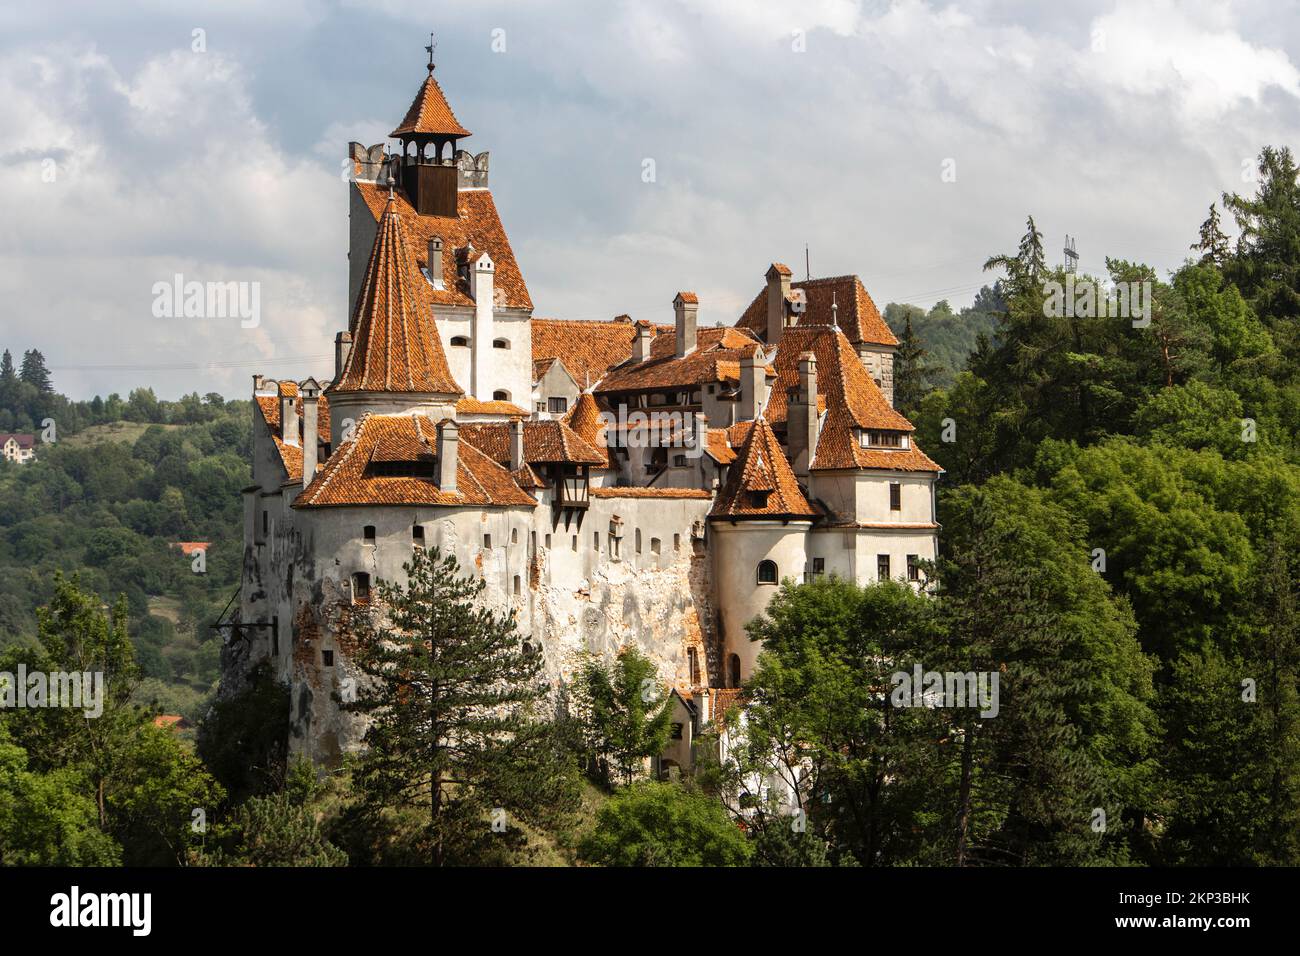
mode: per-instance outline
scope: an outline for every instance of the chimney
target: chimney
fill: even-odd
[[[694,292],[679,292],[673,301],[675,315],[676,337],[676,357],[680,358],[696,349],[697,336],[697,328],[698,299]]]
[[[742,357],[740,364],[740,395],[735,421],[751,421],[757,419],[764,403],[766,383],[766,373],[760,350],[756,347],[751,353]]]
[[[337,333],[335,341],[335,382],[340,382],[352,347],[352,337],[351,332],[346,330]]]
[[[299,425],[296,407],[296,394],[291,394],[289,383],[280,383],[278,392],[279,396],[280,412],[281,439],[286,445],[299,446]]]
[[[434,289],[441,290],[445,288],[443,274],[443,241],[440,237],[434,236],[428,240],[427,249],[428,274]]]
[[[264,385],[264,375],[260,374],[253,374],[253,390],[255,395],[263,389]]]
[[[816,451],[819,419],[817,408],[818,403],[815,356],[809,351],[799,356],[797,386],[792,390],[787,415],[787,444],[794,474],[798,477],[806,479],[810,476],[810,467]]]
[[[698,693],[696,697],[696,702],[698,718],[701,733],[707,728],[710,720],[710,688],[704,687]]]
[[[303,461],[302,484],[305,489],[311,482],[316,472],[318,453],[318,403],[321,387],[312,377],[299,384],[303,405],[302,421],[303,425]]]
[[[650,357],[653,332],[651,323],[645,320],[639,320],[636,324],[633,345],[633,361],[639,363],[647,361]]]
[[[436,454],[439,477],[438,482],[439,490],[443,492],[457,492],[458,446],[458,429],[454,421],[446,418],[438,425]]]
[[[766,340],[769,345],[777,344],[780,340],[786,317],[786,301],[790,294],[791,273],[788,267],[780,263],[773,263],[766,272],[767,286],[767,331]]]
[[[510,420],[510,467],[513,472],[522,468],[525,462],[524,455],[524,425],[522,419],[516,417]]]
[[[471,352],[471,394],[481,401],[491,400],[492,391],[489,379],[489,371],[493,356],[492,342],[494,333],[494,262],[487,253],[483,252],[469,262],[470,295],[475,300],[475,312],[472,321]]]

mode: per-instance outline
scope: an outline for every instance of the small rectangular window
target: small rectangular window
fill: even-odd
[[[651,552],[657,555],[661,553],[661,544],[660,539],[652,536],[650,544]]]
[[[920,580],[920,574],[919,559],[918,555],[910,554],[907,557],[907,579],[914,582]]]
[[[279,639],[278,616],[273,616],[272,623],[272,652],[273,656],[278,656],[279,652]]]
[[[577,534],[572,535],[571,549],[574,553],[578,551],[578,538]]]
[[[483,539],[483,549],[490,550],[492,546],[491,535],[489,534],[484,534]]]
[[[679,723],[671,723],[671,739],[676,740],[682,740],[683,736],[683,724]]]
[[[901,484],[897,483],[890,483],[890,509],[894,511],[901,511]]]
[[[598,553],[600,548],[599,531],[593,533],[593,546],[594,550]]]
[[[425,543],[425,529],[419,525],[414,525],[412,529],[412,540],[414,545],[418,547],[423,547]]]
[[[366,525],[363,529],[363,539],[365,544],[372,545],[375,543],[376,537],[376,530],[374,525]]]
[[[887,554],[879,554],[877,559],[878,581],[886,581],[890,579],[890,556]]]
[[[567,399],[563,397],[548,397],[548,411],[553,414],[564,414],[567,410]]]
[[[680,544],[681,538],[680,534],[674,534],[673,538],[674,546],[674,551],[680,551]]]
[[[325,667],[332,667],[334,663],[334,650],[324,649],[322,651],[322,662]]]

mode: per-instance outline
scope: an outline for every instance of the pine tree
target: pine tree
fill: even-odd
[[[1209,217],[1200,225],[1198,242],[1191,245],[1190,250],[1202,252],[1200,264],[1211,264],[1222,267],[1230,254],[1228,237],[1220,229],[1220,219],[1216,204],[1212,202],[1209,208]]]
[[[482,599],[485,582],[462,577],[454,557],[420,549],[405,567],[406,584],[379,583],[380,604],[359,625],[356,664],[365,676],[355,701],[344,705],[371,718],[364,739],[367,748],[355,776],[361,811],[373,820],[392,812],[417,813],[422,821],[417,850],[433,866],[483,862],[494,850],[509,851],[524,844],[518,823],[546,826],[571,808],[577,797],[571,757],[562,752],[555,724],[540,717],[547,694],[540,656],[523,643],[510,616],[488,609]]]
[[[13,359],[10,350],[5,349],[2,358],[0,358],[0,383],[9,384],[17,380]]]
[[[905,413],[915,410],[930,390],[935,369],[926,362],[929,354],[915,334],[909,312],[906,316],[894,362],[894,406]]]
[[[1264,147],[1258,161],[1259,184],[1255,197],[1247,198],[1232,194],[1223,194],[1224,207],[1233,214],[1239,229],[1236,251],[1224,271],[1254,306],[1258,315],[1275,329],[1284,328],[1289,334],[1300,309],[1300,174],[1289,148]],[[1288,351],[1300,350],[1300,344],[1294,344]]]
[[[1008,282],[1014,294],[1023,294],[1031,291],[1039,285],[1040,279],[1047,269],[1041,234],[1037,229],[1033,217],[1029,216],[1027,220],[1027,232],[1021,239],[1017,252],[1014,256],[1003,255],[993,256],[986,261],[983,268],[987,270],[1002,268],[1008,273]]]
[[[46,366],[43,354],[38,350],[34,349],[25,352],[19,374],[21,381],[36,388],[40,393],[50,393],[54,391],[50,374]]]

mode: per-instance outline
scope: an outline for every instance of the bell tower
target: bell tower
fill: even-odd
[[[396,182],[419,215],[426,216],[457,217],[457,197],[459,176],[456,160],[457,144],[460,139],[472,135],[457,120],[434,76],[434,40],[430,34],[428,74],[403,120],[389,136],[400,140],[401,152],[395,163]]]

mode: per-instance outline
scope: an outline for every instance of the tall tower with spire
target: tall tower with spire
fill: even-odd
[[[412,205],[420,215],[457,216],[458,173],[456,159],[458,140],[472,135],[455,117],[440,86],[434,76],[433,41],[431,36],[427,76],[401,123],[389,135],[400,140],[401,153],[395,169],[398,185],[404,190]]]

